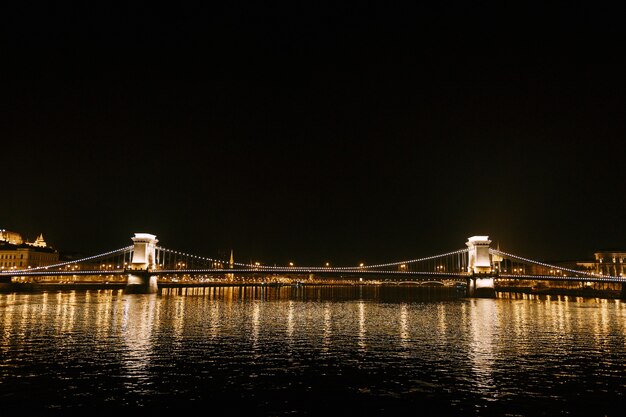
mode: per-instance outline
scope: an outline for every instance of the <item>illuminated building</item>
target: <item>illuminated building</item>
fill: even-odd
[[[30,245],[37,247],[47,247],[47,245],[44,239],[42,234],[40,234],[34,242],[30,243]]]
[[[0,269],[24,269],[50,265],[58,262],[59,258],[59,253],[55,250],[47,245],[41,233],[34,242],[24,242],[21,234],[0,229]]]
[[[18,245],[22,244],[23,242],[22,236],[19,233],[10,231],[4,229],[0,229],[0,242],[7,242],[11,244]]]
[[[626,251],[616,251],[600,251],[594,253],[595,261],[595,272],[602,275],[619,276],[624,276],[626,273],[625,269],[626,257]]]
[[[626,276],[626,251],[612,250],[607,250],[605,251],[598,251],[594,253],[594,260],[588,260],[566,261],[554,262],[550,263],[554,265],[596,274],[600,275],[615,276]],[[561,274],[561,271],[553,271],[556,273]]]

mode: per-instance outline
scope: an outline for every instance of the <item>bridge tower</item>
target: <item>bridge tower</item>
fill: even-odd
[[[155,235],[144,233],[135,233],[135,237],[131,238],[134,244],[133,254],[129,270],[127,285],[125,291],[127,293],[138,293],[143,294],[152,293],[156,293],[158,289],[157,284],[157,276],[150,273],[156,262],[156,245],[158,241]]]
[[[230,256],[229,265],[229,269],[233,269],[234,267],[234,258],[233,249],[231,249]],[[234,279],[234,275],[233,273],[229,273],[225,275],[228,281],[233,281]]]
[[[493,272],[491,257],[489,251],[491,240],[486,236],[473,236],[468,238],[466,244],[468,248],[468,272],[470,275],[467,281],[467,296],[472,297],[495,298],[495,293],[494,276],[497,274]]]

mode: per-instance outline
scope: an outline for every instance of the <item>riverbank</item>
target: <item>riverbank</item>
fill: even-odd
[[[231,282],[215,281],[213,282],[159,282],[157,286],[161,289],[169,289],[174,288],[178,289],[191,288],[224,287],[265,287],[270,288],[293,287],[297,288],[301,287],[330,286],[381,286],[397,288],[408,287],[415,288],[417,287],[434,289],[459,288],[439,285],[435,285],[431,286],[427,285],[401,283],[399,284],[371,282],[308,282],[304,283],[300,281],[291,283],[273,282]],[[5,292],[29,292],[52,291],[85,290],[93,290],[126,289],[127,283],[123,282],[66,282],[62,283],[56,282],[14,282],[10,283],[0,283],[0,293]]]
[[[538,288],[540,289],[529,287],[496,287],[496,293],[511,293],[533,295],[556,295],[591,298],[616,299],[621,299],[621,291],[617,290],[600,290],[587,287],[583,288],[567,289],[569,288]]]
[[[70,291],[125,290],[126,282],[88,282],[54,283],[12,282],[14,283],[0,283],[0,293],[34,293],[47,292]],[[400,289],[409,285],[403,284],[355,282],[351,283],[327,283],[323,282],[307,283],[274,283],[260,282],[245,283],[217,282],[187,283],[164,282],[158,284],[159,289],[176,289],[222,287],[266,287],[270,288],[293,287],[293,288],[323,286],[381,286]],[[570,289],[566,288],[544,288],[520,287],[512,286],[508,287],[498,286],[495,293],[503,293],[534,295],[555,295],[590,298],[618,299],[622,297],[621,291],[615,290],[600,290],[589,288]],[[454,290],[459,299],[464,297],[464,290],[457,287],[432,286],[432,287],[416,284],[409,287],[444,292]]]
[[[10,283],[0,283],[0,293],[29,293],[53,291],[75,291],[98,290],[124,290],[127,285],[125,282],[81,282],[59,283],[14,282]],[[194,288],[224,287],[297,287],[303,284],[251,283],[229,283],[225,282],[181,283],[165,282],[158,284],[159,289],[169,289],[173,288],[177,289]],[[310,286],[316,284],[306,284]]]

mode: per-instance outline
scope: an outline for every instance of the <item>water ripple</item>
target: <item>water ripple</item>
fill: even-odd
[[[226,407],[234,413],[253,410],[254,415],[316,415],[339,412],[376,416],[405,414],[410,410],[433,414],[477,415],[611,415],[626,408],[626,304],[583,301],[492,299],[479,300],[407,301],[407,294],[394,300],[388,293],[381,301],[379,292],[336,288],[311,290],[310,294],[283,292],[241,298],[237,288],[199,295],[126,295],[115,292],[0,295],[0,398],[7,416],[32,411],[57,410],[61,413],[128,409],[136,412],[157,410]]]

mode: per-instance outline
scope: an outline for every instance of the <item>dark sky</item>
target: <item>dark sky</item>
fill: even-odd
[[[489,235],[503,250],[535,259],[550,261],[592,257],[594,250],[626,247],[625,206],[626,73],[621,12],[578,6],[560,9],[504,9],[408,6],[394,5],[325,5],[305,2],[241,4],[190,6],[186,9],[97,6],[20,6],[2,26],[0,153],[3,172],[0,190],[0,228],[18,231],[31,240],[40,232],[56,249],[91,254],[126,246],[134,232],[155,233],[164,247],[212,257],[234,250],[237,261],[354,264],[417,258],[462,248],[469,235]]]

